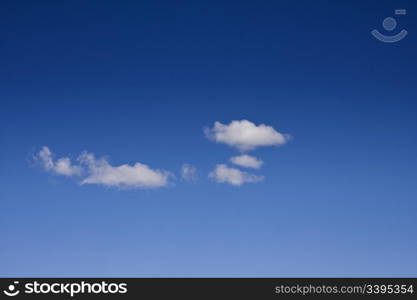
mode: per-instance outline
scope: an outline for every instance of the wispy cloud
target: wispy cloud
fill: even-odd
[[[181,176],[184,181],[195,181],[197,177],[197,169],[193,165],[187,164],[183,164],[181,168]]]
[[[263,180],[264,178],[263,176],[259,176],[245,172],[235,168],[229,167],[223,164],[218,164],[215,168],[209,175],[209,177],[220,183],[228,183],[232,185],[239,186],[245,183],[255,183]]]
[[[59,158],[58,160],[54,161],[52,153],[48,147],[44,146],[39,152],[36,156],[36,159],[39,160],[44,169],[50,172],[60,175],[67,176],[80,175],[82,170],[80,166],[72,164],[70,158],[66,157]]]
[[[161,170],[155,170],[144,164],[138,162],[133,165],[124,164],[119,166],[113,166],[104,158],[96,159],[94,154],[85,152],[78,159],[85,168],[87,172],[87,177],[82,180],[81,184],[101,184],[107,186],[112,186],[126,188],[153,188],[162,187],[168,185],[168,180],[170,176],[169,172]]]
[[[128,188],[153,188],[162,187],[168,185],[172,173],[162,170],[155,170],[144,164],[138,162],[133,165],[124,164],[117,166],[113,166],[104,158],[96,159],[94,154],[85,152],[80,155],[77,160],[79,164],[73,165],[68,157],[59,158],[56,162],[53,159],[53,155],[49,148],[45,146],[39,152],[36,157],[41,163],[45,170],[60,175],[68,176],[77,175],[81,175],[81,184],[98,184],[111,187]]]
[[[242,167],[258,169],[263,165],[263,161],[259,159],[256,158],[256,157],[244,154],[245,155],[235,156],[230,159],[230,161],[234,164]]]
[[[263,124],[257,125],[247,120],[240,120],[242,121],[234,120],[230,124],[226,125],[216,121],[213,128],[206,128],[205,133],[208,138],[218,143],[222,143],[236,148],[241,151],[250,151],[262,146],[274,146],[281,145],[287,142],[290,136],[277,132],[272,126],[268,126]]]

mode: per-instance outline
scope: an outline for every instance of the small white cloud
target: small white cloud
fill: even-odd
[[[153,170],[148,166],[138,162],[131,166],[126,164],[118,166],[111,166],[107,160],[103,158],[99,159],[95,158],[94,154],[85,152],[78,157],[79,165],[74,165],[68,157],[62,157],[55,161],[52,153],[48,147],[44,146],[35,157],[41,164],[45,170],[57,174],[66,176],[79,175],[83,177],[80,184],[100,184],[108,186],[114,186],[124,188],[153,188],[165,186],[169,184],[169,177],[171,177],[171,173],[161,170]]]
[[[181,176],[183,180],[188,181],[195,181],[197,176],[197,169],[193,165],[187,164],[183,164],[181,168]]]
[[[236,148],[242,151],[249,151],[261,146],[274,146],[281,145],[287,142],[290,136],[279,133],[273,127],[262,124],[257,125],[247,120],[240,120],[242,121],[234,120],[230,124],[226,125],[216,121],[213,128],[209,128],[205,129],[205,133],[208,138],[213,140],[218,143],[223,143]]]
[[[108,186],[114,186],[124,188],[153,188],[162,187],[168,185],[170,174],[169,172],[161,170],[154,170],[144,164],[138,162],[131,166],[126,164],[118,166],[111,166],[107,160],[103,158],[99,159],[95,158],[94,154],[85,152],[79,158],[80,163],[84,165],[88,174],[86,178],[82,180],[81,184],[100,184]]]
[[[263,161],[252,156],[244,154],[245,155],[235,156],[230,159],[230,160],[232,163],[238,165],[242,167],[258,169],[263,165]]]
[[[245,183],[255,183],[263,180],[264,178],[263,176],[259,176],[248,173],[235,168],[229,167],[223,164],[218,164],[215,168],[209,175],[209,177],[220,183],[228,183],[232,185],[239,186]]]
[[[53,173],[60,175],[68,176],[79,175],[81,174],[81,167],[76,165],[72,165],[70,158],[66,157],[61,158],[54,162],[52,153],[48,147],[44,146],[39,152],[36,157],[41,163],[44,169]]]

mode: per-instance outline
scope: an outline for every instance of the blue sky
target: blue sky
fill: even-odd
[[[417,264],[417,135],[417,114],[416,4],[410,1],[287,1],[121,1],[3,1],[0,5],[0,104],[0,181],[0,276],[399,276],[416,276]],[[55,160],[67,156],[75,165],[80,154],[87,151],[115,166],[145,164],[153,170],[166,170],[173,174],[166,186],[150,188],[109,186],[105,184],[80,184],[86,177],[62,176],[33,159],[44,145],[50,148]],[[239,149],[208,139],[203,128],[213,128],[215,121],[227,125],[234,120],[248,120],[256,125],[265,124],[279,133],[292,135],[282,146],[259,147],[246,153],[264,161],[260,169],[249,169],[231,164],[230,158],[241,154]],[[263,178],[237,186],[218,182],[209,175],[219,163]],[[403,41],[391,44],[383,43],[370,36],[372,28],[383,32],[381,21],[390,15],[398,20],[398,30],[407,29],[410,33]],[[181,180],[181,167],[185,162],[198,169],[194,181]],[[394,9],[407,8],[407,16],[394,16]]]

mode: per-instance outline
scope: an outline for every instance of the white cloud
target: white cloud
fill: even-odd
[[[72,165],[70,158],[66,157],[61,158],[54,162],[52,153],[48,147],[44,146],[39,152],[36,157],[41,163],[45,170],[61,175],[67,176],[80,175],[81,173],[81,167],[76,165]]]
[[[263,180],[264,178],[263,176],[259,176],[248,173],[235,168],[229,167],[223,164],[218,164],[215,168],[209,175],[209,177],[215,180],[220,183],[228,183],[232,185],[239,186],[245,183],[255,183]]]
[[[193,165],[187,164],[183,164],[181,168],[181,176],[183,180],[188,181],[195,181],[197,176],[197,169]]]
[[[230,124],[226,125],[216,121],[213,128],[209,128],[205,129],[206,136],[218,143],[223,143],[233,147],[235,147],[241,151],[249,151],[261,146],[272,146],[281,145],[287,142],[290,136],[279,133],[272,127],[263,124],[257,125],[247,120],[233,120]]]
[[[245,155],[235,156],[230,159],[230,160],[232,163],[238,165],[242,167],[258,169],[263,165],[263,161],[252,156],[244,154]]]
[[[74,165],[68,157],[62,157],[55,161],[52,153],[48,147],[44,146],[35,157],[40,161],[44,169],[53,173],[66,176],[79,175],[84,176],[80,184],[99,184],[124,188],[153,188],[165,186],[169,184],[170,173],[162,170],[153,170],[148,166],[138,162],[131,166],[126,164],[118,166],[111,166],[107,160],[103,158],[99,159],[95,158],[94,154],[85,152],[80,155],[78,159],[79,165]]]
[[[154,188],[166,186],[169,182],[170,173],[162,170],[154,170],[144,164],[138,162],[133,165],[124,164],[119,166],[111,166],[107,160],[103,158],[99,159],[95,158],[94,154],[85,152],[79,158],[80,163],[85,167],[88,174],[86,178],[82,180],[81,184],[100,184],[108,186],[112,186],[128,188]]]

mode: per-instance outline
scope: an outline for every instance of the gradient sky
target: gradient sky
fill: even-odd
[[[417,65],[416,20],[417,4],[413,1],[159,1],[6,1],[0,3],[0,276],[417,276]],[[75,158],[84,150],[107,157],[113,165],[141,163],[178,174],[183,163],[193,164],[198,170],[198,179],[193,183],[174,180],[170,186],[156,189],[122,189],[97,185],[80,185],[77,180],[48,173],[33,162],[33,156],[45,144],[58,156]],[[211,142],[204,136],[203,129],[217,121],[224,123],[242,119],[269,125],[294,137],[286,146],[258,148],[253,154],[265,162],[261,170],[252,172],[266,177],[264,181],[238,187],[215,182],[207,176],[217,163],[225,163],[238,152],[229,147]],[[403,41],[393,44],[380,43],[369,34],[372,29],[383,31],[381,22],[398,8],[407,8],[407,16],[396,16],[399,29],[407,29],[409,34]]]

